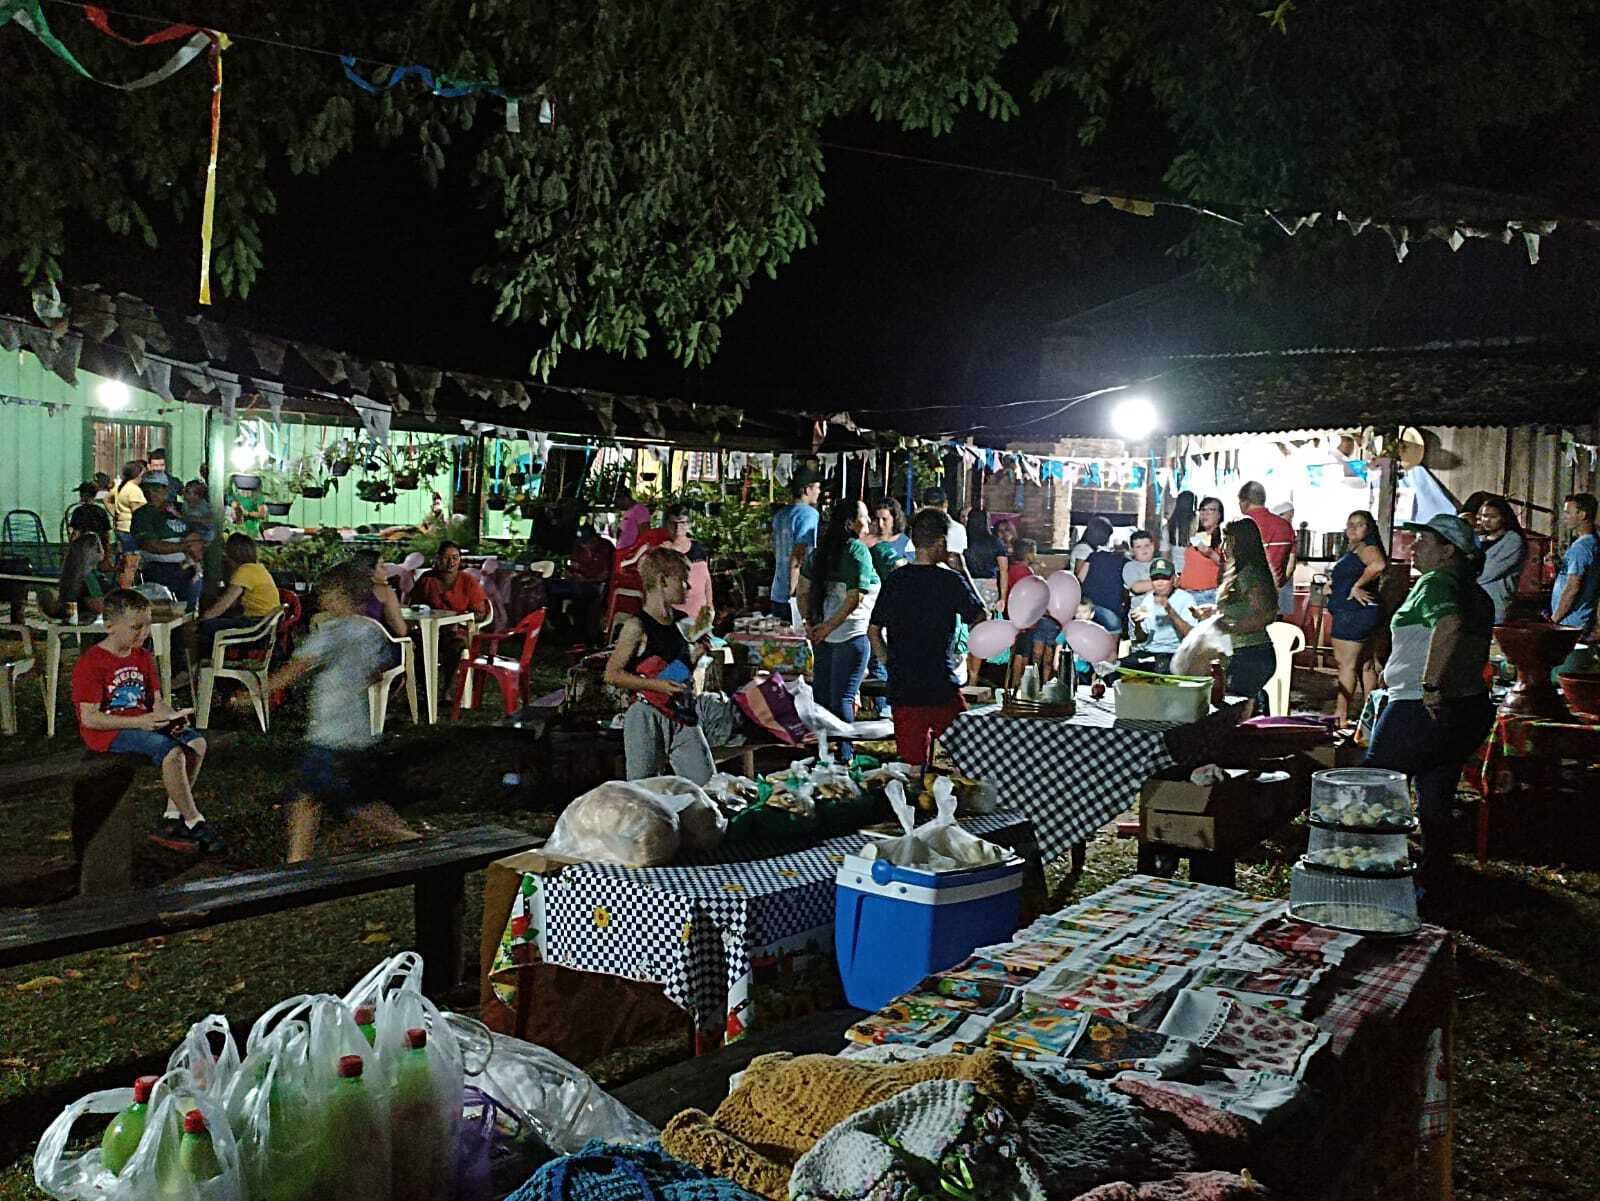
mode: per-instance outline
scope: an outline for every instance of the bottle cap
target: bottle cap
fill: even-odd
[[[406,1032],[406,1045],[412,1049],[426,1048],[427,1043],[427,1034],[424,1028],[409,1028]]]
[[[206,1119],[199,1109],[191,1109],[185,1114],[183,1124],[185,1133],[192,1134],[204,1133],[208,1129]]]
[[[155,1085],[160,1077],[150,1075],[138,1077],[133,1084],[133,1099],[135,1103],[147,1103]]]
[[[375,1008],[372,1006],[360,1006],[355,1011],[355,1020],[358,1025],[368,1025],[375,1023]]]
[[[361,1055],[346,1055],[340,1057],[337,1067],[337,1073],[340,1078],[358,1078],[363,1075],[364,1063]]]

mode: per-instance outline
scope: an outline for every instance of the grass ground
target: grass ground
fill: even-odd
[[[1594,1197],[1600,1189],[1600,1147],[1589,1132],[1600,1102],[1600,883],[1595,872],[1494,862],[1481,872],[1463,858],[1463,899],[1439,918],[1458,932],[1456,1181],[1461,1201]],[[158,1070],[188,1025],[214,1010],[245,1021],[285,996],[307,991],[342,991],[375,962],[411,941],[410,892],[399,890],[0,972],[0,1201],[34,1201],[42,1196],[31,1182],[31,1153],[38,1134],[65,1103],[92,1089],[124,1084],[139,1072]],[[500,782],[513,737],[491,728],[500,702],[491,695],[483,712],[439,731],[414,731],[403,717],[389,727],[396,750],[389,781],[405,816],[441,829],[493,822],[544,832],[554,815],[514,806]],[[200,864],[142,845],[135,866],[141,883],[282,862],[282,816],[272,806],[303,729],[303,704],[296,700],[276,718],[271,735],[240,726],[235,744],[213,757],[200,784],[200,803],[230,841],[224,860]],[[70,856],[65,789],[54,789],[0,806],[0,884],[62,870]],[[766,1023],[839,1002],[838,980],[822,972],[758,994],[757,1011]],[[1075,882],[1052,876],[1064,899],[1078,898],[1133,870],[1133,842],[1102,833],[1091,846],[1085,871]],[[1286,895],[1289,865],[1303,845],[1303,832],[1292,831],[1240,868],[1240,887],[1258,895]],[[619,1081],[665,1064],[683,1052],[678,1039],[622,1051],[591,1067],[601,1082]],[[9,762],[69,746],[70,727],[51,744],[44,739],[36,700],[23,706],[23,733],[0,744],[0,757]],[[481,876],[468,882],[467,941],[477,945]],[[161,811],[158,788],[140,781],[144,817],[152,825]],[[49,900],[48,886],[23,886],[22,902]],[[555,686],[553,651],[537,686]],[[335,831],[328,849],[348,848],[347,836]]]

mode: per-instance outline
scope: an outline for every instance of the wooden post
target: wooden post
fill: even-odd
[[[464,873],[455,868],[438,868],[418,876],[414,888],[414,929],[417,948],[424,960],[423,992],[433,996],[444,994],[460,986],[463,976]]]
[[[1391,454],[1387,453],[1377,461],[1381,472],[1378,523],[1387,545],[1393,546],[1395,511],[1399,469],[1398,460]]]

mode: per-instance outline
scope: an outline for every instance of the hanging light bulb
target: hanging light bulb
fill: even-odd
[[[1133,396],[1118,403],[1109,415],[1113,434],[1126,441],[1142,441],[1150,436],[1159,424],[1160,416],[1154,405],[1144,396]]]
[[[260,454],[257,446],[246,444],[239,444],[232,449],[230,460],[235,469],[242,471],[249,471],[258,465]]]
[[[127,386],[118,379],[106,379],[100,383],[96,391],[96,398],[101,406],[110,411],[119,411],[125,409],[131,402],[131,393]]]

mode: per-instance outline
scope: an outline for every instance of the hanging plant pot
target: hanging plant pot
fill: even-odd
[[[386,481],[379,479],[363,479],[358,482],[357,487],[358,496],[364,501],[371,503],[382,504],[391,503],[397,499],[396,493],[391,489]]]
[[[508,503],[506,496],[495,494],[491,494],[485,498],[485,504],[488,509],[492,511],[502,511],[506,509]]]
[[[268,514],[272,516],[279,517],[287,516],[291,512],[292,502],[284,502],[270,501],[265,503],[265,507]]]
[[[395,474],[392,481],[395,489],[400,490],[411,490],[417,488],[420,476],[414,470]]]
[[[309,485],[301,487],[301,495],[308,499],[318,499],[322,498],[326,495],[327,489],[324,485]]]
[[[233,487],[240,491],[253,491],[259,489],[261,482],[259,475],[236,474],[232,478]]]
[[[340,462],[336,461],[330,465],[329,469],[332,476],[337,477],[343,477],[347,475],[351,469],[352,465],[348,462]]]
[[[520,515],[524,518],[531,519],[535,517],[538,511],[538,502],[531,500],[526,500],[520,503],[519,508]]]
[[[526,473],[516,472],[508,474],[508,485],[514,489],[519,489],[526,485]]]

